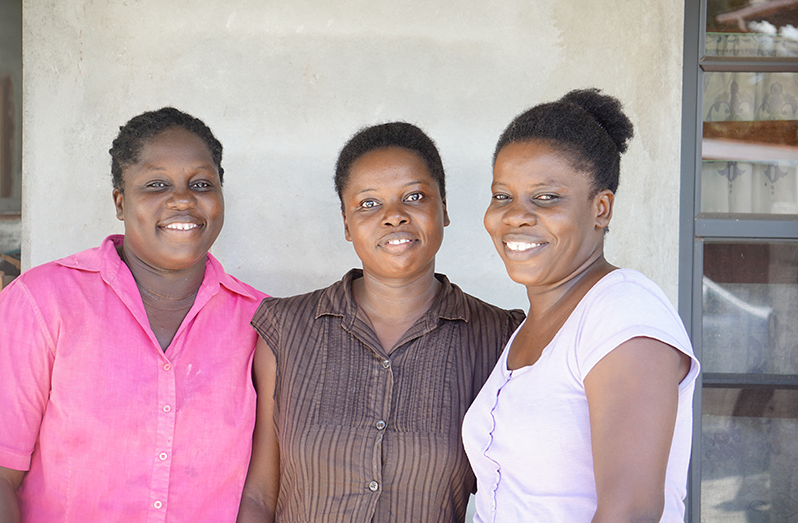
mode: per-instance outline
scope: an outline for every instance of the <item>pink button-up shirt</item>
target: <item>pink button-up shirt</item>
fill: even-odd
[[[226,274],[218,261],[208,254],[204,279],[193,306],[164,353],[151,329],[133,276],[115,251],[123,236],[111,236],[96,248],[29,270],[0,293],[0,465],[27,472],[18,491],[23,522],[209,522],[234,521],[249,461],[256,400],[250,369],[257,335],[248,323],[264,294]]]

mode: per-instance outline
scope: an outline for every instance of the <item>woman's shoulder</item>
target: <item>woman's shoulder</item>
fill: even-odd
[[[49,296],[56,295],[63,290],[69,293],[75,292],[74,286],[83,284],[86,280],[91,281],[95,278],[91,275],[100,273],[102,258],[100,247],[96,247],[33,267],[25,271],[13,281],[11,285],[24,286],[30,292],[34,294],[41,292]]]
[[[692,348],[689,338],[677,311],[665,294],[655,283],[638,271],[630,269],[619,269],[610,273],[596,283],[579,305],[580,312],[576,316],[577,323],[571,326],[581,341],[580,346],[609,350],[627,340],[636,337],[648,337],[662,341],[692,356]]]
[[[587,293],[577,307],[580,324],[589,326],[590,330],[615,330],[635,326],[641,327],[645,325],[658,326],[664,328],[682,328],[678,312],[659,286],[637,270],[629,269],[616,269],[603,277]]]
[[[634,309],[635,305],[641,301],[657,304],[675,313],[675,309],[665,294],[659,286],[642,273],[633,269],[616,269],[606,275],[593,286],[583,300],[588,307],[602,302],[616,302],[625,309]]]
[[[290,318],[296,321],[307,321],[318,316],[320,311],[330,310],[334,312],[345,308],[346,294],[343,289],[343,281],[338,281],[330,286],[305,293],[286,297],[276,297],[272,296],[263,298],[253,318],[253,322],[266,320],[271,318],[271,322],[279,318]]]

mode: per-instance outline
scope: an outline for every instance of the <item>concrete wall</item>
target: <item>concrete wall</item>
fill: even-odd
[[[359,261],[344,238],[339,206],[330,181],[338,149],[362,125],[395,119],[411,121],[426,129],[439,145],[448,174],[450,225],[436,266],[467,291],[503,306],[526,307],[525,292],[508,278],[480,222],[489,199],[490,155],[499,133],[514,115],[532,104],[557,98],[574,87],[597,86],[621,98],[638,132],[622,165],[622,181],[607,249],[612,263],[642,270],[676,300],[682,33],[682,0],[508,0],[503,2],[411,0],[272,1],[24,0],[24,100],[23,251],[25,268],[95,245],[108,233],[123,231],[113,212],[107,151],[119,125],[137,113],[170,104],[204,118],[225,145],[227,218],[224,231],[213,250],[231,273],[274,295],[288,295],[327,285]]]

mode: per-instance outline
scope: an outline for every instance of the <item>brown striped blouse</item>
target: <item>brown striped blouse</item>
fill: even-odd
[[[358,318],[350,284],[363,273],[356,268],[331,287],[291,298],[265,298],[251,323],[275,353],[278,369],[275,396],[275,418],[280,448],[280,486],[277,521],[285,523],[312,522],[463,522],[469,495],[476,483],[462,446],[461,425],[464,414],[491,371],[508,338],[524,318],[523,312],[500,309],[464,293],[443,275],[436,275],[444,287],[427,313],[414,324],[391,351],[384,350],[370,326]]]

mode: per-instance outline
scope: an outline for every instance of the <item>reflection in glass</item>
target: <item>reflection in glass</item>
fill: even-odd
[[[701,212],[784,214],[798,214],[798,73],[707,72],[704,76],[701,206]]]
[[[798,477],[793,476],[798,469],[798,391],[763,388],[739,388],[733,389],[705,388],[703,392],[701,462],[701,523],[751,523],[755,522],[788,523],[798,514]]]
[[[704,373],[798,374],[798,243],[706,243],[704,249],[702,344],[702,365]]]
[[[707,0],[706,55],[711,56],[762,57],[798,57],[798,2],[791,0]]]

